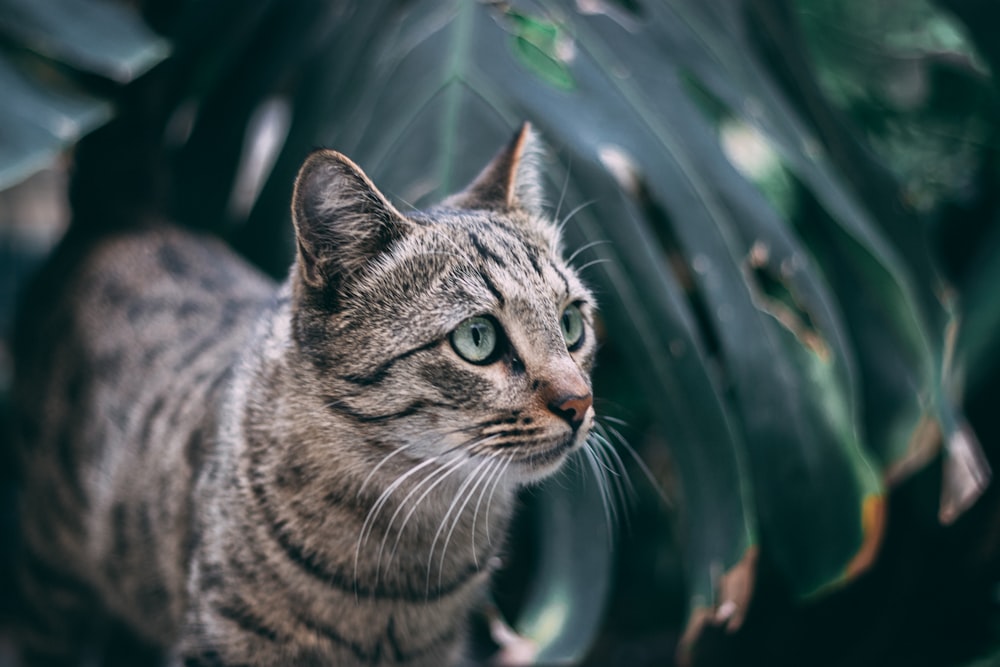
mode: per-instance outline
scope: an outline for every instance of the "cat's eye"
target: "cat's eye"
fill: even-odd
[[[582,343],[584,335],[584,324],[582,314],[579,308],[576,304],[570,304],[563,312],[561,318],[561,327],[564,339],[569,350],[572,351],[576,350]]]
[[[500,333],[494,320],[484,316],[476,316],[465,320],[451,333],[450,338],[453,349],[462,357],[471,363],[482,364],[488,363],[494,360],[500,344]]]

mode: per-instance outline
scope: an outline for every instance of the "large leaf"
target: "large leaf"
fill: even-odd
[[[56,62],[124,84],[130,82],[167,56],[170,47],[148,28],[138,14],[123,5],[104,0],[48,0],[41,2],[30,0],[0,0],[0,35]]]
[[[714,129],[689,99],[678,64],[663,53],[663,42],[704,55],[705,47],[685,25],[682,2],[665,11],[682,13],[645,26],[626,16],[619,23],[604,15],[582,16],[563,6],[558,13],[564,23],[554,23],[555,3],[514,11],[466,3],[416,5],[404,20],[387,29],[377,68],[358,72],[365,94],[351,102],[358,114],[335,113],[327,142],[349,152],[402,199],[412,201],[460,187],[523,116],[533,120],[570,164],[569,196],[597,200],[569,223],[574,242],[613,241],[600,252],[608,261],[591,274],[601,284],[611,337],[635,342],[626,349],[668,427],[684,491],[693,612],[700,620],[714,614],[736,626],[749,601],[759,516],[766,551],[800,594],[812,593],[843,578],[868,562],[880,537],[881,482],[862,446],[851,358],[834,301],[821,276],[769,206],[730,166],[714,137]],[[810,347],[764,303],[746,258],[762,236],[777,266],[791,257],[793,289],[808,300],[822,346]],[[665,253],[687,266],[671,272]],[[657,236],[671,238],[677,246],[664,248]],[[412,168],[424,164],[416,180]]]
[[[524,117],[536,123],[555,148],[561,165],[551,168],[553,191],[559,191],[567,164],[566,206],[593,199],[567,226],[571,246],[610,241],[580,258],[608,260],[587,273],[601,287],[611,340],[630,341],[622,350],[668,428],[683,490],[692,611],[697,619],[729,620],[735,628],[749,600],[758,542],[798,595],[809,595],[851,577],[871,562],[881,538],[883,523],[883,470],[910,459],[929,418],[946,434],[961,432],[961,420],[953,413],[943,372],[943,331],[931,329],[945,317],[927,315],[923,289],[828,161],[815,138],[751,54],[739,4],[678,3],[643,5],[641,15],[593,2],[587,15],[568,2],[519,3],[515,8],[464,3],[413,3],[398,21],[386,21],[371,41],[376,55],[352,74],[315,89],[333,91],[318,107],[330,117],[323,141],[351,154],[397,197],[410,203],[428,201],[463,184]],[[814,233],[795,229],[733,166],[718,142],[718,120],[692,99],[692,83],[728,112],[768,138],[770,147],[827,212],[821,221],[846,249],[832,261]],[[885,315],[866,322],[842,274],[846,270],[856,285],[877,287],[871,299]],[[901,366],[910,380],[894,386]],[[872,342],[881,329],[887,344]]]
[[[646,326],[640,353],[643,375],[661,358],[666,360],[658,376],[658,407],[701,386],[691,403],[719,405],[723,425],[738,419],[750,441],[744,446],[734,435],[722,435],[736,463],[745,449],[747,460],[774,495],[772,501],[757,500],[773,549],[799,590],[807,592],[835,579],[860,548],[862,501],[880,488],[858,446],[851,411],[854,399],[844,377],[824,379],[794,366],[784,325],[754,302],[755,291],[742,266],[755,236],[740,225],[734,210],[752,191],[724,158],[704,117],[688,100],[675,62],[663,57],[659,44],[694,41],[678,19],[661,21],[656,28],[628,30],[607,16],[565,15],[566,24],[556,25],[541,8],[521,13],[440,5],[437,33],[414,19],[411,30],[424,29],[423,41],[406,40],[406,24],[392,41],[408,48],[385,55],[370,87],[380,113],[339,129],[331,142],[354,150],[385,183],[405,183],[404,171],[421,156],[436,155],[425,185],[439,193],[459,185],[498,140],[481,141],[488,127],[511,126],[523,115],[535,121],[554,145],[573,155],[572,185],[598,201],[577,217],[576,229],[586,241],[611,237],[611,252],[625,257],[601,268],[612,301],[630,292],[644,294],[637,306],[613,304],[624,317],[610,318],[608,326]],[[669,363],[671,320],[693,324],[697,319],[673,274],[654,283],[635,273],[666,269],[654,242],[658,225],[669,227],[692,270],[693,290],[706,303],[710,333],[717,337],[725,377],[692,382]],[[557,35],[554,45],[534,44],[533,60],[526,60],[524,25],[548,25]],[[675,452],[703,449],[708,420],[697,420],[685,440],[674,442]],[[772,211],[758,197],[750,220],[781,231]],[[837,415],[822,408],[826,390],[845,394]],[[539,66],[547,60],[562,63],[565,71],[556,83],[550,66]],[[834,348],[826,362],[846,369],[852,360],[838,357]],[[762,491],[732,464],[745,490]],[[404,199],[422,194],[416,186],[396,187]],[[740,499],[730,481],[717,495]],[[718,398],[733,390],[732,412]],[[707,343],[700,339],[684,351],[695,354]],[[821,295],[822,281],[802,279]],[[650,210],[665,210],[663,219],[650,219]],[[801,501],[791,506],[783,501],[788,493]],[[827,312],[828,328],[834,328],[835,313]],[[619,176],[611,179],[603,167],[610,166]],[[559,47],[573,54],[559,61]],[[834,329],[827,338],[836,341],[843,337]],[[704,377],[705,362],[694,373]],[[617,271],[629,277],[615,282]]]
[[[111,108],[107,103],[64,86],[55,86],[26,71],[16,68],[0,54],[0,89],[4,90],[5,102],[0,104],[0,188],[15,184],[47,166],[63,148],[107,120],[111,114]]]
[[[168,55],[168,44],[149,30],[134,10],[102,0],[0,0],[0,35],[6,48],[0,49],[0,87],[4,92],[0,110],[0,188],[9,187],[48,165],[58,153],[110,118],[112,107],[107,99],[108,87],[102,78],[121,84],[130,82]]]
[[[903,196],[897,182],[861,143],[819,91],[816,74],[803,59],[790,56],[806,51],[787,6],[754,0],[749,3],[774,48],[800,104],[809,110],[819,136],[803,133],[785,116],[741,112],[747,121],[763,123],[795,177],[808,188],[806,207],[797,216],[800,232],[836,287],[846,317],[844,322],[857,350],[868,445],[883,464],[888,482],[900,482],[944,450],[946,457],[939,512],[940,520],[952,522],[981,495],[991,474],[979,445],[955,406],[962,395],[961,377],[954,374],[952,362],[958,319],[927,249],[920,218],[904,212],[894,200]],[[743,69],[751,43],[734,30],[723,43],[729,50],[728,67],[731,72]],[[797,144],[806,148],[807,161],[793,149]],[[820,149],[820,136],[830,155]]]
[[[879,292],[870,300],[887,313],[873,324],[871,318],[857,310],[858,283],[848,290],[838,284],[836,291],[844,316],[844,332],[853,336],[865,398],[864,415],[871,423],[872,436],[867,441],[888,468],[914,455],[912,435],[926,410],[934,410],[930,397],[939,393],[937,370],[943,362],[945,333],[943,328],[950,320],[939,304],[929,313],[936,301],[930,291],[933,284],[910,273],[905,262],[827,156],[818,137],[806,127],[754,57],[755,50],[739,17],[739,2],[708,6],[693,5],[686,19],[705,40],[712,38],[711,49],[717,67],[711,67],[711,59],[686,58],[683,51],[671,51],[672,58],[683,59],[702,85],[732,114],[767,136],[768,144],[826,214],[809,211],[800,218],[808,222],[800,232],[810,254],[823,261],[828,246],[810,236],[822,226],[833,226],[829,233],[848,236],[858,253],[869,257],[854,263],[854,270],[835,261],[825,267],[827,280],[836,284],[838,271],[855,271],[861,285]],[[900,382],[900,372],[912,377],[902,392],[888,385]],[[880,335],[893,342],[887,346],[869,344],[868,336]],[[922,401],[921,410],[913,407]],[[902,416],[912,411],[909,420]]]

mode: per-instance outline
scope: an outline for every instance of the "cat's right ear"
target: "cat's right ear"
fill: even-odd
[[[296,177],[292,203],[292,215],[297,239],[299,274],[303,282],[314,289],[328,289],[336,286],[375,257],[403,234],[406,221],[359,167],[344,155],[332,150],[318,150],[309,155]]]
[[[443,206],[458,208],[498,210],[504,211],[523,210],[535,215],[543,215],[542,179],[540,169],[540,163],[543,150],[540,140],[530,124],[525,122],[507,145],[500,150],[466,189],[449,197],[442,202]]]

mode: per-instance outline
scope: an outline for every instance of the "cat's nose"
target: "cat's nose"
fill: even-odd
[[[575,430],[579,428],[583,421],[587,412],[592,405],[592,396],[590,393],[578,396],[562,396],[554,399],[549,402],[548,406],[551,411],[562,418]]]

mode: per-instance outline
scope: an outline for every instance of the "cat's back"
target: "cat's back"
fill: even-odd
[[[217,240],[164,224],[149,224],[93,240],[76,239],[72,230],[25,297],[16,342],[15,408],[18,416],[25,548],[39,562],[73,562],[79,571],[72,574],[99,591],[110,605],[132,610],[146,602],[151,633],[171,629],[182,607],[182,574],[190,516],[190,489],[209,442],[226,382],[259,317],[275,299],[273,284]]]
[[[72,230],[24,299],[16,343],[18,392],[39,408],[46,402],[50,420],[60,414],[51,403],[53,385],[62,384],[71,403],[78,392],[101,387],[109,394],[139,395],[166,384],[181,386],[235,354],[255,317],[273,295],[273,284],[216,239],[189,232],[165,223],[148,223],[135,229],[92,240],[75,240]],[[113,417],[116,409],[135,409],[135,404],[116,406],[112,404],[94,404],[98,414]]]
[[[103,349],[136,347],[166,339],[179,343],[197,336],[212,324],[233,325],[245,309],[268,300],[274,290],[271,282],[240,259],[218,239],[186,231],[166,223],[149,223],[128,231],[106,235],[96,239],[75,239],[72,230],[27,295],[19,327],[19,345],[30,349],[56,342],[69,336],[79,338],[81,343]],[[37,330],[45,325],[53,328],[49,333]]]

